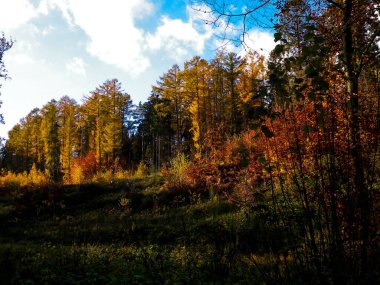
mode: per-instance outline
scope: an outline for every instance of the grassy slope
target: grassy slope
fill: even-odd
[[[249,210],[240,210],[216,195],[192,193],[176,191],[172,192],[160,191],[161,182],[158,177],[145,179],[125,181],[116,185],[87,185],[79,188],[67,187],[55,199],[54,203],[49,201],[49,195],[20,195],[16,197],[3,193],[0,197],[0,284],[183,284],[266,284],[263,280],[270,283],[292,284],[297,280],[281,279],[282,273],[277,271],[270,253],[281,251],[284,247],[283,231],[274,222],[269,210],[264,206]],[[289,270],[291,263],[285,263],[285,270]]]

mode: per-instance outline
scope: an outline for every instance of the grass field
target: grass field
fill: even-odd
[[[18,190],[16,194],[3,191],[0,198],[0,284],[295,284],[307,279],[309,284],[313,284],[313,276],[306,265],[301,265],[287,255],[287,248],[300,246],[296,235],[290,240],[285,234],[284,225],[280,224],[265,201],[256,203],[250,208],[238,208],[226,200],[222,195],[184,190],[170,191],[163,189],[162,180],[158,175],[141,179],[130,179],[107,184],[89,184],[78,186],[62,186],[52,189]]]

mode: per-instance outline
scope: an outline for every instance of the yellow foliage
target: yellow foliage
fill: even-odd
[[[184,154],[179,154],[171,160],[171,167],[169,172],[169,176],[168,183],[173,185],[174,186],[181,186],[185,183],[186,177],[186,171],[189,167],[190,163],[186,158]]]
[[[135,173],[134,172],[134,177],[137,178],[142,178],[146,176],[147,174],[147,167],[144,162],[141,161],[139,164],[137,169]]]
[[[77,166],[72,169],[71,178],[71,182],[74,184],[80,184],[84,182],[85,178],[85,176],[81,166]]]
[[[98,172],[91,178],[91,182],[96,183],[107,183],[105,184],[111,183],[112,179],[113,181],[114,176],[111,170],[108,170],[104,172]]]
[[[130,178],[130,173],[128,171],[120,170],[115,173],[114,174],[114,178],[119,179],[126,179]]]
[[[29,173],[25,172],[21,173],[17,173],[7,172],[4,176],[0,177],[0,187],[12,189],[17,189],[25,187],[33,187],[46,186],[52,182],[48,174],[45,173],[36,169],[35,165],[33,165]]]

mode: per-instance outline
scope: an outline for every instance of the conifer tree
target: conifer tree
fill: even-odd
[[[70,181],[71,177],[71,169],[74,157],[78,155],[78,121],[77,123],[78,117],[77,115],[78,111],[78,107],[76,102],[72,99],[67,96],[65,96],[60,99],[58,103],[59,113],[59,123],[60,157],[61,169],[63,176],[64,180]]]
[[[60,150],[59,129],[59,125],[58,118],[59,110],[57,105],[57,101],[52,100],[43,107],[41,111],[42,115],[41,135],[43,142],[44,147],[44,151],[45,171],[55,180],[59,179],[60,173]]]

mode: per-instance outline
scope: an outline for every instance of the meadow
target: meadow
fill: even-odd
[[[305,279],[312,283],[313,275],[306,266],[301,266],[287,254],[288,248],[299,246],[296,235],[290,242],[285,235],[284,225],[279,224],[265,197],[248,207],[239,207],[218,193],[180,189],[167,191],[162,175],[152,175],[146,177],[114,180],[110,183],[91,183],[80,185],[59,185],[13,191],[2,190],[0,195],[0,284],[289,284],[302,283]]]

